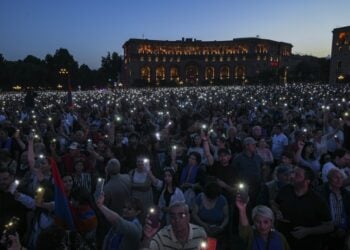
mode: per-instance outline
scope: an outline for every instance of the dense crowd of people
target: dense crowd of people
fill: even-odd
[[[201,249],[340,250],[349,248],[350,205],[350,85],[290,84],[282,86],[236,86],[126,89],[83,91],[73,92],[73,105],[67,105],[67,93],[60,92],[0,93],[0,205],[1,249],[136,249]],[[68,208],[67,214],[62,213],[64,207]]]

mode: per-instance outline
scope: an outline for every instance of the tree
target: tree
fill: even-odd
[[[49,72],[50,72],[48,78],[49,81],[55,84],[61,83],[63,77],[59,75],[59,70],[64,68],[68,71],[70,80],[73,82],[77,81],[78,64],[74,59],[74,57],[70,54],[68,50],[63,48],[59,48],[55,53],[52,57],[49,53],[46,57],[45,60],[47,64]]]
[[[77,77],[78,79],[77,84],[81,85],[82,88],[90,88],[95,85],[97,81],[98,83],[98,72],[95,70],[91,70],[86,64],[82,64],[79,68]]]
[[[122,63],[123,63],[121,56],[117,55],[119,54],[113,51],[112,56],[109,51],[106,57],[102,57],[101,62],[101,66],[99,70],[101,74],[102,79],[101,80],[106,83],[108,83],[117,82],[119,79],[122,67]]]

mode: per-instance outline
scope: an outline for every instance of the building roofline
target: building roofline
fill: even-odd
[[[333,32],[345,31],[349,31],[350,30],[350,26],[343,26],[345,27],[341,27],[333,29],[334,30],[331,32],[335,33]]]
[[[163,40],[143,39],[131,38],[124,43],[123,47],[127,44],[133,42],[144,42],[146,41],[152,43],[162,43],[166,42],[170,44],[186,43],[190,44],[222,44],[236,42],[241,42],[239,41],[245,42],[254,40],[262,42],[268,42],[279,43],[287,45],[293,47],[293,45],[289,43],[268,39],[264,39],[255,37],[245,37],[243,38],[234,38],[233,40],[229,40],[217,41],[216,40],[212,41],[207,41],[199,40],[191,38],[182,38],[182,40]]]

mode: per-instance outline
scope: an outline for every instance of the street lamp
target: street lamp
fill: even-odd
[[[71,92],[72,90],[70,82],[70,76],[69,71],[65,68],[60,68],[59,73],[61,76],[66,78],[65,81],[66,79],[67,91],[68,91],[67,96],[67,105],[70,107],[74,106],[73,105],[72,94]]]
[[[59,74],[63,76],[70,74],[69,73],[67,69],[66,68],[62,68],[59,70]]]

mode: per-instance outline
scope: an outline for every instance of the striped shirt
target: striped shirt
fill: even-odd
[[[203,228],[197,225],[189,224],[190,228],[189,235],[187,242],[183,243],[179,242],[176,238],[172,229],[172,225],[169,225],[160,230],[153,238],[151,241],[149,249],[154,250],[179,250],[177,249],[184,250],[198,250],[200,245],[202,241],[205,241],[207,237],[205,232]]]
[[[337,227],[342,227],[346,226],[346,218],[344,206],[342,197],[340,194],[338,195],[335,193],[331,192],[329,196],[329,199],[331,214],[333,222]]]

